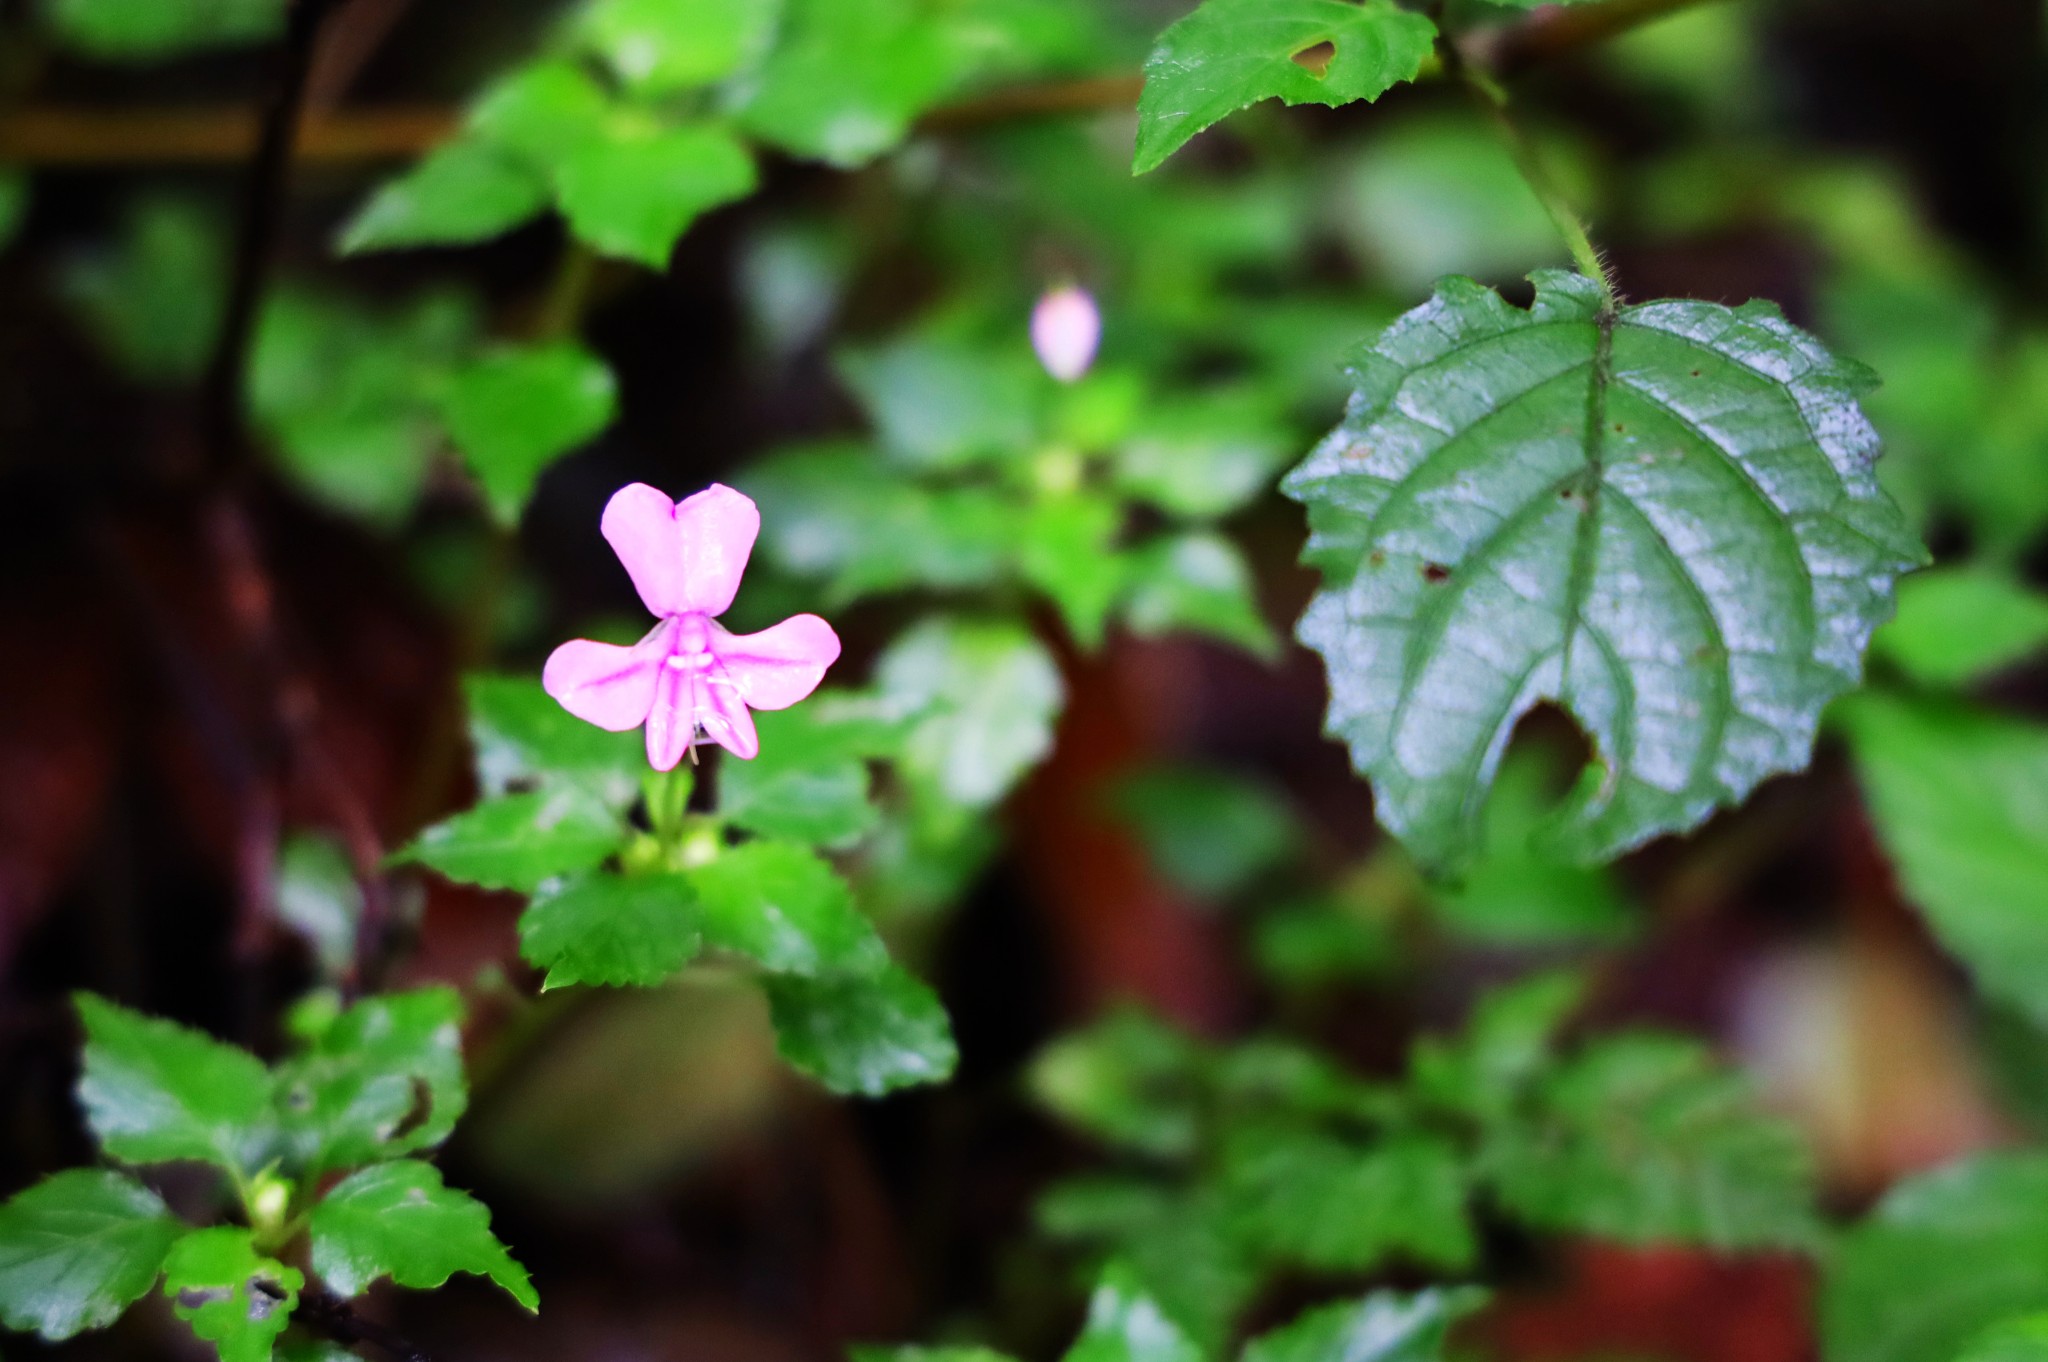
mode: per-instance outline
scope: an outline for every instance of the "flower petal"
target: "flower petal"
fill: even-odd
[[[700,690],[698,720],[705,733],[740,759],[751,760],[758,755],[760,748],[757,730],[748,707],[732,678],[721,670],[715,670],[705,676]]]
[[[556,647],[544,666],[542,681],[545,691],[570,713],[601,728],[616,732],[628,731],[645,721],[655,700],[657,673],[665,649],[650,648],[651,638],[629,648],[579,638]]]
[[[665,616],[699,611],[716,616],[731,605],[759,530],[759,512],[751,498],[717,483],[678,504],[654,487],[636,482],[618,490],[607,504],[601,523],[602,532],[627,570],[644,604],[655,614]]]
[[[699,703],[697,674],[688,668],[667,666],[659,666],[651,707],[646,719],[646,752],[651,766],[658,771],[669,771],[676,767],[690,747],[696,731],[696,713]]]
[[[739,637],[713,625],[711,647],[741,701],[755,709],[780,710],[795,704],[811,694],[840,653],[840,640],[829,624],[813,614],[795,616],[768,629]]]

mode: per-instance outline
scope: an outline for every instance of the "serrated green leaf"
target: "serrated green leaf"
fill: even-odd
[[[1014,623],[935,617],[902,635],[878,660],[876,674],[881,703],[888,714],[909,724],[899,765],[909,775],[952,803],[979,809],[997,802],[1033,763],[1051,749],[1052,723],[1064,702],[1064,685],[1054,660],[1027,630]]]
[[[1233,112],[1265,99],[1279,98],[1289,105],[1312,103],[1333,106],[1377,98],[1392,86],[1415,79],[1432,50],[1437,30],[1427,17],[1383,0],[1207,0],[1166,31],[1147,60],[1133,168],[1138,173],[1148,172],[1200,131]],[[1334,48],[1319,71],[1295,59],[1327,44]]]
[[[452,988],[432,987],[363,998],[318,1029],[302,1052],[278,1066],[277,1098],[284,1129],[299,1168],[311,1174],[398,1156],[437,1145],[450,1135],[468,1103],[461,1046],[462,999]]]
[[[1805,765],[1821,708],[1858,679],[1864,645],[1890,608],[1892,580],[1925,556],[1873,473],[1877,438],[1855,403],[1869,376],[1835,359],[1768,306],[1655,301],[1604,314],[1597,284],[1576,275],[1538,272],[1534,310],[1523,312],[1470,280],[1452,279],[1359,356],[1351,416],[1287,479],[1283,489],[1309,507],[1312,535],[1306,556],[1326,578],[1299,632],[1326,659],[1332,691],[1327,729],[1349,744],[1354,766],[1372,780],[1379,819],[1427,863],[1455,863],[1473,850],[1479,809],[1516,720],[1541,701],[1556,700],[1586,729],[1598,753],[1548,831],[1557,852],[1587,861],[1612,856],[1660,833],[1686,830],[1769,775]]]
[[[1870,1215],[1843,1235],[1827,1263],[1819,1305],[1821,1342],[1827,1362],[1949,1362],[1982,1331],[2008,1317],[2036,1310],[2048,1296],[2048,1159],[2035,1152],[1979,1155],[1907,1180],[1892,1189]]]
[[[394,859],[428,866],[453,881],[530,894],[551,878],[593,869],[618,850],[626,838],[618,819],[581,789],[565,788],[513,794],[483,801],[471,809],[428,828]]]
[[[551,188],[547,177],[522,158],[480,137],[465,135],[432,151],[407,173],[385,184],[351,217],[338,236],[342,254],[427,246],[468,244],[494,238],[534,218],[551,204]]]
[[[643,741],[636,732],[611,733],[566,712],[533,677],[473,673],[462,679],[477,780],[485,796],[501,796],[530,781],[562,781],[590,791],[614,809],[624,810],[636,796],[645,766]]]
[[[1095,495],[1075,494],[1038,499],[1022,520],[1018,564],[1023,578],[1050,597],[1076,644],[1091,651],[1102,645],[1109,613],[1125,587],[1124,563],[1111,551],[1125,516],[1117,503]]]
[[[1431,1288],[1411,1295],[1379,1290],[1358,1301],[1342,1302],[1309,1310],[1288,1324],[1254,1338],[1245,1346],[1242,1362],[1443,1362],[1449,1327],[1484,1304],[1486,1293],[1478,1288]]]
[[[538,892],[519,918],[522,956],[547,971],[544,988],[578,985],[652,986],[673,976],[697,954],[700,944],[700,907],[689,877],[673,873],[630,877],[602,873],[576,877]]]
[[[851,889],[831,865],[803,846],[757,840],[723,852],[718,858],[689,872],[698,899],[697,919],[707,946],[746,957],[771,973],[813,976],[829,973],[870,974],[886,965],[888,953],[870,923],[854,908]]]
[[[1064,1356],[1063,1362],[1202,1362],[1202,1351],[1148,1293],[1138,1275],[1127,1266],[1115,1263],[1104,1271],[1091,1298],[1083,1332]]]
[[[1985,993],[2023,1010],[2037,1021],[2048,1019],[2048,1000],[2040,984],[2048,963],[2048,727],[1968,708],[1958,702],[1909,699],[1872,692],[1854,696],[1834,711],[1851,742],[1869,808],[1907,896],[1923,911],[1938,940],[1962,960]]]
[[[90,1127],[107,1154],[134,1165],[194,1159],[241,1173],[255,1170],[273,1135],[269,1098],[271,1079],[265,1067],[250,1054],[170,1022],[144,1016],[85,992],[74,998],[87,1035],[78,1093]]]
[[[187,0],[169,5],[157,0],[46,0],[42,10],[58,42],[85,56],[109,61],[150,62],[213,48],[240,46],[263,42],[282,30],[286,0]]]
[[[387,1276],[402,1287],[437,1289],[457,1271],[490,1278],[530,1311],[538,1309],[538,1297],[526,1272],[489,1229],[490,1211],[463,1191],[446,1187],[437,1168],[415,1160],[404,1160],[360,1170],[331,1189],[313,1210],[309,1223],[312,1267],[318,1276],[343,1297],[359,1296],[375,1280]]]
[[[1060,1118],[1110,1143],[1159,1157],[1185,1156],[1196,1150],[1208,1057],[1196,1041],[1139,1010],[1123,1009],[1088,1028],[1062,1037],[1042,1051],[1029,1070],[1033,1095]]]
[[[451,438],[482,485],[493,514],[503,523],[516,523],[541,472],[556,459],[589,441],[614,420],[618,403],[617,384],[605,361],[579,344],[565,341],[496,352],[458,371],[445,392],[442,409]]]
[[[933,990],[893,963],[875,975],[775,976],[765,981],[780,1053],[787,1062],[815,1078],[835,1093],[879,1096],[898,1087],[945,1081],[956,1065],[957,1050],[946,1014]]]
[[[1320,1136],[1295,1136],[1248,1130],[1240,1132],[1230,1153],[1229,1181],[1244,1216],[1243,1232],[1264,1254],[1317,1271],[1369,1271],[1391,1260],[1407,1260],[1454,1272],[1472,1266],[1478,1242],[1466,1208],[1469,1190],[1464,1161],[1452,1146],[1429,1136],[1400,1136],[1363,1148]]]
[[[222,1362],[269,1362],[275,1342],[287,1326],[305,1281],[302,1272],[257,1252],[250,1229],[221,1227],[191,1231],[174,1244],[165,1265],[163,1291],[173,1304],[173,1310],[202,1339],[214,1344]]]
[[[671,94],[719,81],[762,56],[775,32],[782,7],[779,0],[598,0],[579,15],[575,32],[581,43],[601,55],[626,86],[651,97]]]
[[[1680,1242],[1724,1250],[1810,1246],[1817,1240],[1812,1157],[1797,1129],[1758,1110],[1751,1088],[1740,1076],[1717,1065],[1703,1047],[1682,1037],[1626,1033],[1594,1043],[1539,1084],[1535,1116],[1492,1131],[1482,1157],[1482,1169],[1506,1210],[1539,1226],[1632,1242]]]
[[[156,1195],[127,1176],[112,1171],[79,1169],[62,1172],[42,1180],[0,1205],[0,1318],[9,1328],[56,1341],[108,1325],[153,1287],[173,1243],[186,1229]]]
[[[1221,770],[1185,765],[1144,770],[1120,783],[1112,793],[1112,806],[1137,832],[1156,866],[1181,887],[1207,898],[1227,897],[1243,890],[1264,873],[1287,859],[1299,846],[1296,816],[1282,797],[1259,782]]]
[[[636,117],[609,119],[601,135],[582,141],[553,164],[560,207],[573,233],[598,252],[632,260],[656,270],[665,270],[676,243],[695,219],[712,208],[748,196],[758,184],[758,173],[747,147],[724,128],[711,124],[666,126]]]
[[[870,779],[866,759],[876,747],[853,733],[853,725],[835,724],[815,702],[783,711],[765,711],[756,715],[762,753],[752,761],[727,763],[719,772],[719,813],[735,825],[763,836],[834,848],[850,846],[877,825],[880,814],[869,799]]]
[[[937,7],[926,0],[867,0],[857,5],[838,0],[787,0],[783,32],[770,56],[739,87],[739,121],[750,134],[791,153],[848,169],[867,162],[902,140],[915,116],[942,98],[964,72],[961,57]]]
[[[1239,646],[1259,657],[1271,659],[1278,655],[1278,641],[1259,610],[1250,569],[1237,545],[1222,536],[1206,532],[1159,536],[1127,556],[1131,585],[1123,616],[1133,633],[1146,638],[1182,631],[1204,634]]]
[[[2048,1314],[2036,1313],[2000,1323],[1975,1336],[1957,1357],[1957,1362],[2048,1362]]]
[[[1960,567],[1916,573],[1899,584],[1897,616],[1877,632],[1872,643],[1873,655],[1888,660],[1921,686],[1958,688],[2041,651],[2048,643],[2048,598],[2002,573],[1982,567]]]

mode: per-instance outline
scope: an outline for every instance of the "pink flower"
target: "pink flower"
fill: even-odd
[[[800,614],[759,633],[735,637],[714,621],[733,601],[759,530],[759,510],[749,497],[717,483],[677,504],[652,486],[635,483],[615,492],[602,515],[601,530],[624,565],[645,605],[662,619],[636,646],[624,647],[579,639],[558,646],[544,666],[543,687],[569,712],[606,730],[622,732],[645,724],[648,760],[657,770],[672,770],[695,745],[699,731],[744,760],[757,756],[760,746],[750,709],[783,710],[810,695],[841,651],[831,625],[814,615]]]
[[[1043,295],[1035,306],[1031,322],[1031,340],[1043,366],[1056,379],[1066,384],[1076,381],[1090,369],[1101,337],[1101,317],[1095,301],[1086,291],[1070,285],[1056,288]]]

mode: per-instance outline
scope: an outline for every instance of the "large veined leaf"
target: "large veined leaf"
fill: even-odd
[[[1309,559],[1326,577],[1298,632],[1327,662],[1332,695],[1327,723],[1374,785],[1380,819],[1426,861],[1455,863],[1475,845],[1479,812],[1518,718],[1545,700],[1568,709],[1589,735],[1597,754],[1544,833],[1556,850],[1585,861],[1614,855],[1659,833],[1688,829],[1771,774],[1804,766],[1822,707],[1857,681],[1870,633],[1890,613],[1894,578],[1924,560],[1924,551],[1873,474],[1878,439],[1856,402],[1868,372],[1833,357],[1769,305],[1665,301],[1606,310],[1593,280],[1554,270],[1535,274],[1535,305],[1523,311],[1471,280],[1452,278],[1357,357],[1349,416],[1283,484],[1310,512]]]

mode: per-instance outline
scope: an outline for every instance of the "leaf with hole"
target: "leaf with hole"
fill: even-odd
[[[1872,380],[1761,303],[1655,302],[1606,311],[1598,284],[1574,274],[1538,272],[1534,308],[1524,311],[1470,280],[1454,278],[1357,356],[1349,416],[1282,485],[1310,511],[1308,559],[1325,579],[1298,632],[1325,660],[1332,694],[1326,728],[1349,745],[1354,766],[1372,781],[1379,819],[1427,863],[1458,863],[1477,847],[1480,811],[1517,720],[1543,701],[1562,705],[1589,735],[1597,754],[1543,834],[1556,853],[1588,861],[1614,856],[1660,833],[1687,830],[1770,775],[1805,765],[1822,708],[1859,679],[1865,644],[1890,611],[1895,577],[1924,560],[1924,551],[1874,476],[1877,440],[1856,401]]]

